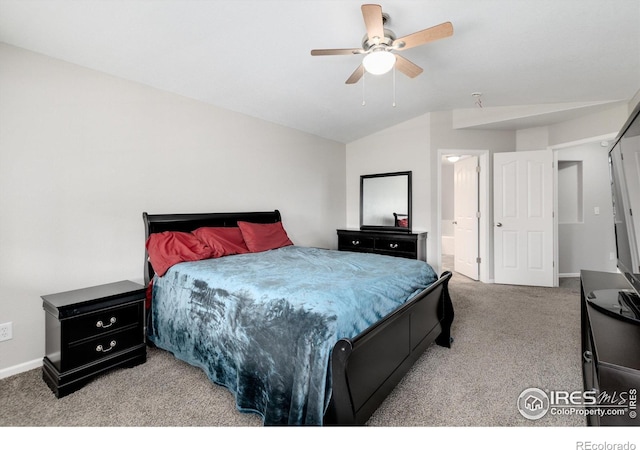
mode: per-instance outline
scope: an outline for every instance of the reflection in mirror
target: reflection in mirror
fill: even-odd
[[[360,229],[370,229],[404,231],[411,232],[411,171],[390,173],[366,175],[361,175],[360,198]]]

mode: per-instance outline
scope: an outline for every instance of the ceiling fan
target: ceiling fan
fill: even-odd
[[[453,32],[453,27],[451,23],[447,22],[398,38],[391,30],[384,28],[385,22],[389,20],[389,16],[382,11],[381,5],[371,4],[363,4],[361,8],[367,32],[363,39],[362,48],[336,49],[317,49],[311,50],[311,56],[365,54],[363,61],[347,80],[345,84],[352,84],[357,83],[366,71],[373,74],[380,74],[385,73],[395,67],[410,78],[414,78],[423,72],[422,68],[400,55],[393,52],[401,51],[451,36]]]

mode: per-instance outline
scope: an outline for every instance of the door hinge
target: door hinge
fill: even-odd
[[[481,166],[477,165],[479,166],[476,166],[476,172],[479,173],[481,172]]]
[[[480,218],[481,217],[481,213],[482,212],[478,211],[476,213],[476,218]]]
[[[479,257],[476,258],[476,263],[481,263],[481,258]]]

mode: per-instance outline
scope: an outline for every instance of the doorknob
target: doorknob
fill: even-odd
[[[502,227],[502,223],[499,222],[495,225],[498,227]]]
[[[457,221],[453,221],[452,224],[456,225],[457,223]]]

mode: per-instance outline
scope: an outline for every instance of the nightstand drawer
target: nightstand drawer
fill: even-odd
[[[374,249],[374,239],[360,236],[354,236],[344,235],[339,237],[339,247],[346,250],[353,249]]]
[[[71,369],[95,362],[101,359],[143,343],[143,331],[138,325],[118,332],[102,335],[93,339],[83,341],[70,345],[66,353],[67,360],[70,364],[65,370]]]
[[[72,343],[79,340],[89,338],[122,329],[126,327],[137,323],[141,321],[142,311],[141,301],[134,304],[122,307],[103,310],[68,320],[66,324],[65,329],[68,334],[68,342]]]
[[[386,252],[406,252],[415,253],[417,249],[415,241],[401,240],[390,238],[391,239],[377,238],[375,244],[375,250],[382,250]]]

